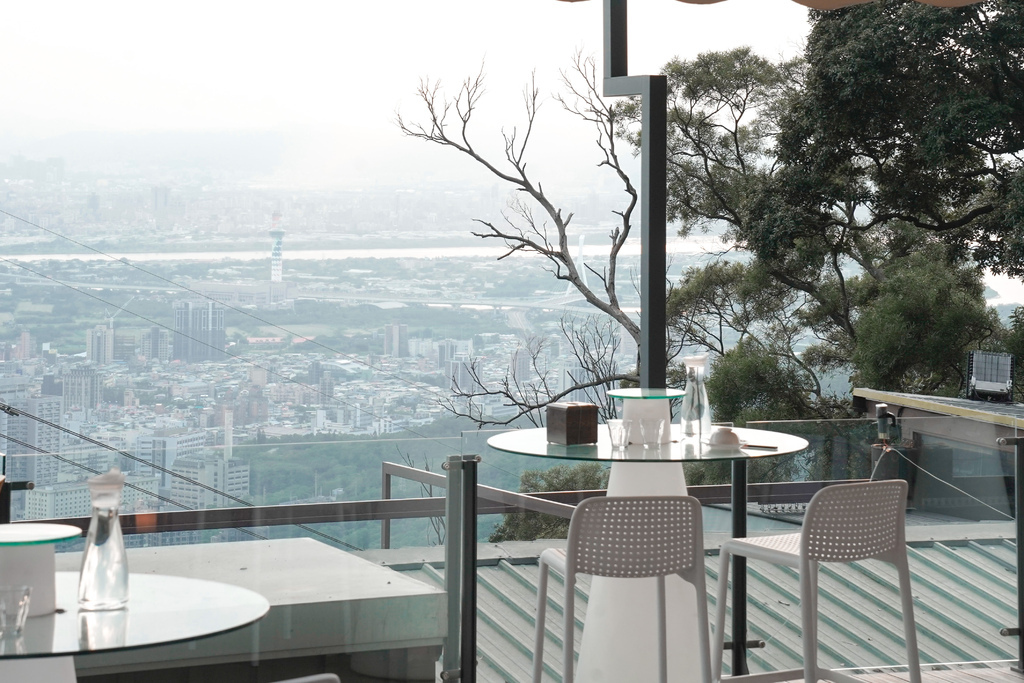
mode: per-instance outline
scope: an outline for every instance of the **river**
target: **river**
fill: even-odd
[[[449,258],[496,258],[509,251],[503,247],[482,245],[457,247],[359,248],[311,250],[284,250],[284,260],[336,260],[369,258],[392,259],[422,258],[426,259]],[[203,261],[240,260],[247,261],[269,259],[269,249],[256,251],[197,251],[149,252],[106,252],[31,254],[4,256],[7,260],[22,262],[127,259],[133,262]],[[702,236],[683,239],[675,238],[667,242],[668,254],[691,255],[722,252],[727,248],[717,236]],[[607,254],[608,244],[584,245],[582,249],[585,256],[599,256]],[[620,253],[626,256],[638,256],[640,252],[639,239],[626,244]],[[573,253],[578,253],[578,247],[573,247]]]

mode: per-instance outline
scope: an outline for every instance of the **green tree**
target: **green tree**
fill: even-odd
[[[1024,82],[1024,11],[992,2],[952,12],[894,0],[816,15],[804,62],[769,62],[743,49],[669,63],[670,212],[685,234],[696,228],[715,231],[752,258],[691,269],[670,296],[670,319],[680,344],[706,349],[718,355],[708,392],[719,419],[747,419],[751,416],[835,417],[850,409],[843,399],[823,389],[835,375],[883,389],[954,394],[962,389],[966,350],[997,344],[1000,324],[983,303],[982,265],[1013,272],[1024,271],[1013,249],[1020,237],[1019,157],[1024,145],[1021,86]]]
[[[560,465],[547,470],[526,470],[521,474],[519,493],[607,489],[609,471],[598,462],[580,464],[575,466]],[[535,540],[539,538],[566,538],[568,531],[568,519],[532,512],[506,514],[501,523],[488,538],[491,543],[516,540]]]

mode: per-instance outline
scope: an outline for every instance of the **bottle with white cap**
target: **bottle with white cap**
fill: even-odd
[[[128,568],[125,548],[118,515],[125,476],[116,466],[107,473],[90,478],[88,482],[92,503],[92,515],[83,554],[79,587],[79,609],[87,611],[123,609],[128,603]]]

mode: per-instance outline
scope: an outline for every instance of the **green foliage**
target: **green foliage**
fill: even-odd
[[[600,463],[580,463],[576,466],[560,465],[547,470],[527,470],[522,473],[519,489],[521,493],[549,491],[592,490],[607,488],[608,472]],[[566,538],[570,520],[532,512],[506,514],[502,522],[489,537],[489,541],[493,543],[516,540],[535,540],[539,538]]]
[[[843,12],[816,14],[806,51],[808,70],[802,91],[782,119],[778,153],[783,166],[777,181],[794,189],[784,197],[791,210],[814,218],[803,226],[820,233],[829,229],[841,208],[851,203],[869,214],[860,221],[862,228],[883,225],[895,218],[941,234],[944,240],[983,265],[1013,273],[1024,272],[1021,258],[1020,153],[1024,148],[1024,5],[993,0],[952,11],[932,8],[907,0],[864,4]]]
[[[798,419],[811,412],[808,403],[810,398],[805,389],[805,382],[799,381],[801,372],[799,368],[786,367],[786,358],[771,354],[761,346],[747,341],[742,341],[713,361],[707,383],[709,399],[716,420],[736,422],[740,426],[751,420],[775,420]]]
[[[1024,5],[989,2],[949,12],[905,0],[889,0],[816,15],[803,62],[769,62],[745,50],[705,54],[691,61],[672,61],[664,68],[670,83],[669,126],[670,214],[682,223],[681,234],[696,228],[718,230],[752,256],[748,262],[721,262],[690,270],[669,298],[669,316],[678,344],[718,355],[709,386],[717,417],[741,420],[762,416],[833,417],[849,411],[848,399],[829,393],[830,379],[841,375],[877,389],[953,394],[961,390],[967,350],[997,345],[1002,333],[997,318],[984,304],[981,266],[1024,274],[1024,188],[1020,158],[1024,142]]]
[[[879,286],[877,297],[863,309],[856,323],[857,343],[851,358],[859,384],[877,389],[925,394],[940,393],[956,395],[963,390],[966,350],[979,348],[1000,326],[995,312],[987,308],[983,297],[984,289],[979,269],[967,266],[953,266],[925,251],[903,259],[889,270],[890,274]]]

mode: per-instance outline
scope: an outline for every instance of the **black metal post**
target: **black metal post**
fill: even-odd
[[[462,537],[463,541],[462,560],[462,618],[461,641],[461,682],[466,683],[476,683],[477,630],[476,625],[477,612],[476,565],[477,554],[476,549],[477,527],[476,498],[478,456],[467,456],[463,463],[462,492],[463,502]]]
[[[749,674],[747,663],[747,588],[746,558],[734,554],[732,561],[732,598],[733,602],[732,615],[732,676]],[[747,462],[743,459],[732,460],[732,537],[743,538],[747,536]]]
[[[477,503],[476,499],[477,467],[480,457],[476,455],[450,456],[442,467],[447,471],[446,516],[448,535],[446,543],[445,586],[448,596],[448,630],[442,658],[441,681],[459,680],[463,683],[476,683],[476,616],[477,608],[476,573]]]
[[[1013,445],[1015,450],[1015,483],[1014,510],[1016,533],[1017,589],[1017,620],[1016,633],[1018,640],[1018,659],[1016,665],[1010,667],[1013,671],[1024,674],[1024,627],[1024,591],[1022,591],[1022,568],[1024,568],[1024,519],[1024,477],[1024,464],[1021,457],[1021,445],[1024,441],[1024,437],[1007,437],[998,439],[998,445]],[[1009,635],[1010,631],[1004,629],[1005,633]]]
[[[390,549],[390,544],[391,528],[389,519],[381,519],[381,530],[380,549]],[[381,499],[390,501],[392,492],[392,478],[390,473],[386,471],[382,471],[382,492]]]
[[[445,517],[448,531],[445,550],[445,588],[447,595],[447,629],[442,658],[442,670],[440,676],[443,681],[456,680],[460,677],[461,658],[460,653],[462,614],[461,589],[462,554],[463,542],[461,535],[463,510],[462,483],[462,456],[451,456],[443,465],[447,475],[446,504]]]
[[[4,480],[0,486],[0,524],[9,524],[11,521],[11,495],[12,487],[10,482]]]
[[[641,96],[642,115],[640,212],[641,216],[641,259],[640,386],[646,388],[662,388],[666,386],[667,352],[666,284],[665,279],[666,257],[667,151],[667,78],[663,76],[628,76],[627,43],[627,0],[604,0],[604,95],[609,96]]]

